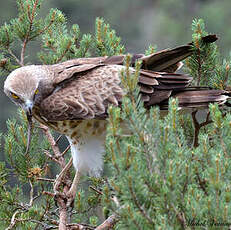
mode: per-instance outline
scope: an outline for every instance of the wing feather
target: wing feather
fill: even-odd
[[[46,117],[49,121],[60,120],[85,119],[89,119],[105,117],[106,115],[108,105],[111,104],[118,105],[124,93],[120,85],[120,73],[123,66],[115,65],[109,66],[98,66],[98,68],[94,68],[89,71],[76,74],[76,76],[69,81],[63,84],[61,88],[57,90],[42,101],[40,105],[40,112],[42,116]],[[63,108],[64,104],[68,107],[64,110],[60,110]],[[53,113],[53,109],[59,111],[59,113]]]
[[[74,76],[76,76],[79,74],[77,73],[82,73],[84,72],[93,70],[93,69],[98,67],[102,65],[103,64],[81,64],[83,65],[79,65],[75,66],[75,65],[68,67],[70,68],[65,68],[59,71],[56,75],[54,79],[54,85],[56,85],[62,83],[64,82],[62,81],[66,81]]]
[[[203,108],[208,107],[209,103],[217,103],[220,105],[224,104],[229,96],[230,96],[230,93],[226,91],[222,90],[212,90],[208,88],[202,87],[195,88],[191,87],[193,88],[188,88],[184,90],[177,92],[175,92],[172,96],[178,99],[179,107],[188,108]],[[160,105],[160,109],[167,109],[168,107],[168,99],[167,99],[158,104]]]
[[[124,63],[125,55],[118,55],[120,56],[88,58],[83,58],[75,59],[58,64],[46,67],[49,72],[50,81],[46,79],[46,82],[52,82],[53,86],[49,86],[49,94],[45,95],[39,106],[41,115],[51,121],[57,121],[59,120],[105,118],[107,115],[107,109],[109,104],[120,105],[122,97],[125,93],[122,87],[120,79],[120,73],[123,68],[122,64]],[[182,64],[179,62],[189,56],[192,52],[192,44],[187,45],[172,49],[161,51],[148,56],[141,54],[136,54],[132,56],[131,63],[133,66],[138,59],[143,61],[140,73],[139,82],[141,97],[147,107],[154,105],[159,105],[164,108],[170,96],[174,95],[179,98],[180,104],[188,106],[212,102],[216,101],[221,102],[225,98],[220,95],[216,95],[208,94],[198,98],[192,91],[188,92],[186,88],[193,79],[185,74],[176,74],[170,72],[177,70]],[[214,42],[217,38],[213,35],[209,35],[201,39],[207,43]],[[131,72],[135,70],[131,66]]]
[[[67,78],[62,82],[59,83],[59,88],[41,102],[40,107],[41,115],[50,121],[65,120],[70,120],[75,119],[79,120],[84,119],[92,119],[96,118],[98,119],[107,117],[107,109],[109,104],[112,104],[116,106],[120,105],[122,97],[125,93],[122,87],[120,77],[121,70],[125,68],[124,66],[116,65],[100,65],[100,66],[87,69],[87,71],[79,72],[79,68],[76,74],[73,69],[70,73],[72,77]],[[140,73],[139,81],[141,97],[147,106],[151,106],[162,102],[170,97],[172,92],[176,88],[183,89],[189,84],[192,79],[186,75],[179,74],[161,73],[150,71],[141,70]],[[159,85],[165,87],[165,89],[158,89]],[[135,70],[131,67],[131,72]]]

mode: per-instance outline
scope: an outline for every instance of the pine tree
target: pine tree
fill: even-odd
[[[126,70],[121,73],[122,83],[127,93],[123,100],[121,108],[115,107],[109,107],[108,129],[106,142],[105,169],[105,176],[101,178],[91,178],[86,176],[82,178],[81,186],[77,193],[72,210],[64,210],[66,225],[66,229],[111,229],[113,225],[115,229],[198,229],[202,227],[213,229],[220,227],[228,228],[231,224],[228,218],[231,214],[230,156],[231,140],[231,116],[228,111],[215,105],[211,105],[204,122],[199,123],[196,110],[191,114],[179,114],[176,100],[172,99],[169,104],[169,113],[163,117],[158,108],[153,108],[147,113],[139,96],[137,84],[138,74],[141,63],[136,63],[136,71],[133,75],[129,72],[130,56],[128,55],[125,62]],[[30,151],[25,155],[27,139],[27,123],[24,111],[18,110],[20,120],[11,119],[7,120],[7,133],[3,134],[6,163],[0,161],[0,198],[1,202],[0,215],[1,229],[58,229],[61,218],[60,213],[62,206],[57,199],[57,193],[61,193],[70,186],[74,172],[69,173],[64,181],[55,184],[55,173],[59,173],[64,167],[70,156],[68,146],[64,150],[59,144],[62,138],[41,124],[35,123],[32,138]],[[0,27],[0,63],[1,71],[7,73],[30,62],[33,53],[29,53],[28,48],[31,41],[39,43],[41,49],[37,56],[40,63],[45,64],[52,64],[74,58],[106,55],[110,56],[124,53],[125,49],[115,31],[101,18],[96,18],[95,34],[81,34],[79,26],[75,24],[68,30],[67,21],[62,12],[56,9],[51,9],[49,14],[43,20],[40,16],[40,10],[41,0],[17,0],[18,6],[18,17]],[[186,60],[185,68],[194,78],[194,85],[207,86],[220,89],[229,89],[230,80],[229,78],[230,60],[221,60],[216,44],[205,45],[200,38],[206,34],[204,23],[201,19],[192,22],[194,54]],[[126,124],[126,130],[119,125],[122,119]],[[156,52],[153,45],[146,53]],[[21,44],[20,56],[16,52],[15,47],[20,47]]]

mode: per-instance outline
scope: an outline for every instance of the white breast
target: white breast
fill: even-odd
[[[105,139],[104,135],[102,136],[90,136],[79,139],[78,143],[77,144],[73,144],[72,138],[68,137],[67,137],[71,145],[71,152],[72,154],[74,167],[80,172],[89,174],[91,176],[99,177],[103,169],[103,155],[105,151],[104,142],[105,144]]]

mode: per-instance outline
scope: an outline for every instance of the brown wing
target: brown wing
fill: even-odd
[[[191,55],[193,51],[192,47],[192,43],[188,43],[190,44],[178,47],[177,47],[173,49],[168,49],[160,51],[151,55],[142,57],[139,59],[143,60],[143,63],[142,68],[144,69],[156,71],[167,72],[174,72],[181,67],[180,61],[184,60],[186,58]],[[208,35],[204,37],[202,37],[202,41],[205,43],[211,43],[215,42],[218,38],[214,35]]]
[[[70,76],[66,77],[65,80],[55,82],[56,88],[53,93],[43,100],[40,105],[40,111],[41,115],[50,121],[80,119],[91,119],[95,118],[100,119],[107,117],[107,110],[109,103],[117,106],[121,103],[121,99],[124,93],[121,83],[120,76],[121,71],[125,67],[119,65],[91,66],[91,64],[87,64],[88,68],[82,64],[81,68],[85,71],[75,73],[73,69],[70,72]],[[139,79],[140,91],[143,99],[149,106],[160,103],[170,96],[174,88],[186,88],[192,79],[186,75],[177,74],[161,73],[145,70],[141,70]],[[58,79],[62,79],[62,76],[56,76]],[[62,75],[66,70],[59,73]],[[131,72],[135,70],[131,68]]]
[[[228,92],[224,90],[215,90],[203,87],[190,87],[185,89],[173,92],[172,95],[173,97],[178,98],[179,107],[184,109],[191,108],[207,108],[210,103],[216,103],[219,105],[226,103],[227,99],[231,96],[230,92]],[[168,106],[168,99],[167,99],[159,103],[160,109],[165,110],[167,110]]]
[[[162,102],[166,100],[177,90],[184,90],[189,85],[192,80],[192,78],[187,75],[183,74],[170,73],[158,72],[154,72],[145,70],[141,70],[140,73],[139,86],[140,84],[140,90],[146,107],[151,107],[149,106],[157,105]],[[158,83],[159,84],[152,85],[148,82],[147,78],[154,78]],[[147,79],[144,82],[143,78]]]
[[[52,77],[53,87],[53,92],[42,101],[40,105],[40,111],[42,116],[46,117],[49,121],[56,120],[81,119],[104,118],[107,116],[106,112],[109,104],[119,105],[124,92],[120,84],[120,73],[125,55],[121,56],[86,58],[75,59],[48,67]],[[191,48],[191,44],[170,50],[165,50],[146,57],[141,54],[133,55],[132,60],[133,65],[138,58],[143,61],[142,70],[140,72],[139,84],[141,94],[146,106],[150,106],[163,103],[177,90],[184,90],[189,84],[192,78],[182,74],[166,73],[153,72],[154,70],[165,71],[175,70],[179,67],[179,62],[192,53]],[[205,37],[206,42],[211,42],[216,41],[209,36]]]
[[[142,60],[143,63],[141,68],[147,70],[165,72],[173,73],[182,66],[181,61],[192,54],[193,50],[192,49],[192,43],[171,49],[168,49],[160,51],[146,57],[144,54],[136,54],[132,55],[131,62],[132,67],[137,60]],[[82,58],[74,59],[61,63],[52,66],[52,71],[54,71],[54,79],[57,84],[67,78],[71,78],[73,73],[79,73],[85,71],[90,70],[101,65],[124,65],[125,55],[119,55],[117,56],[113,56],[109,57],[105,56],[104,57]],[[206,43],[214,43],[217,39],[216,35],[207,35],[201,39]]]
[[[142,68],[141,66],[142,69],[155,71],[166,72],[172,73],[179,69],[182,65],[181,61],[191,55],[193,51],[192,47],[192,43],[189,43],[189,44],[182,46],[177,47],[172,49],[168,49],[160,51],[148,56],[146,56],[142,54],[137,54],[133,55],[131,60],[131,64],[134,65],[137,59],[138,60],[139,59],[143,61]],[[107,58],[103,61],[106,64],[118,64],[123,65],[124,61],[124,55],[120,56],[114,56]],[[202,37],[202,41],[205,43],[211,43],[215,42],[218,38],[214,35],[208,35],[204,37]]]
[[[59,83],[57,88],[51,95],[44,99],[40,105],[40,111],[41,115],[45,117],[51,121],[64,120],[81,119],[104,118],[106,113],[107,108],[109,103],[117,106],[123,95],[123,91],[120,85],[120,72],[123,66],[115,65],[110,66],[99,66],[90,70],[81,72],[76,74],[72,74],[72,78],[66,78],[70,80],[63,82]]]

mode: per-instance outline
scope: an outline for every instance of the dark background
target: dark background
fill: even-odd
[[[122,42],[125,46],[127,52],[136,53],[144,53],[150,44],[157,45],[158,50],[183,44],[191,41],[191,23],[194,18],[203,18],[206,24],[206,28],[209,33],[216,33],[219,38],[218,44],[220,48],[221,52],[224,57],[228,57],[231,49],[231,0],[64,0],[44,0],[42,7],[42,15],[46,15],[51,8],[58,8],[66,15],[69,26],[75,23],[79,25],[82,33],[94,33],[95,21],[95,17],[103,17],[106,22],[110,24],[112,28],[116,30],[118,35],[122,38]],[[0,94],[0,133],[4,133],[6,129],[6,120],[11,116],[17,117],[16,108],[3,93],[3,82],[7,76],[0,76],[0,83],[1,87]],[[0,24],[2,25],[17,16],[16,0],[11,0],[5,1],[1,0],[0,15]],[[31,56],[30,63],[38,63],[37,56]],[[35,48],[32,42],[29,52]]]

